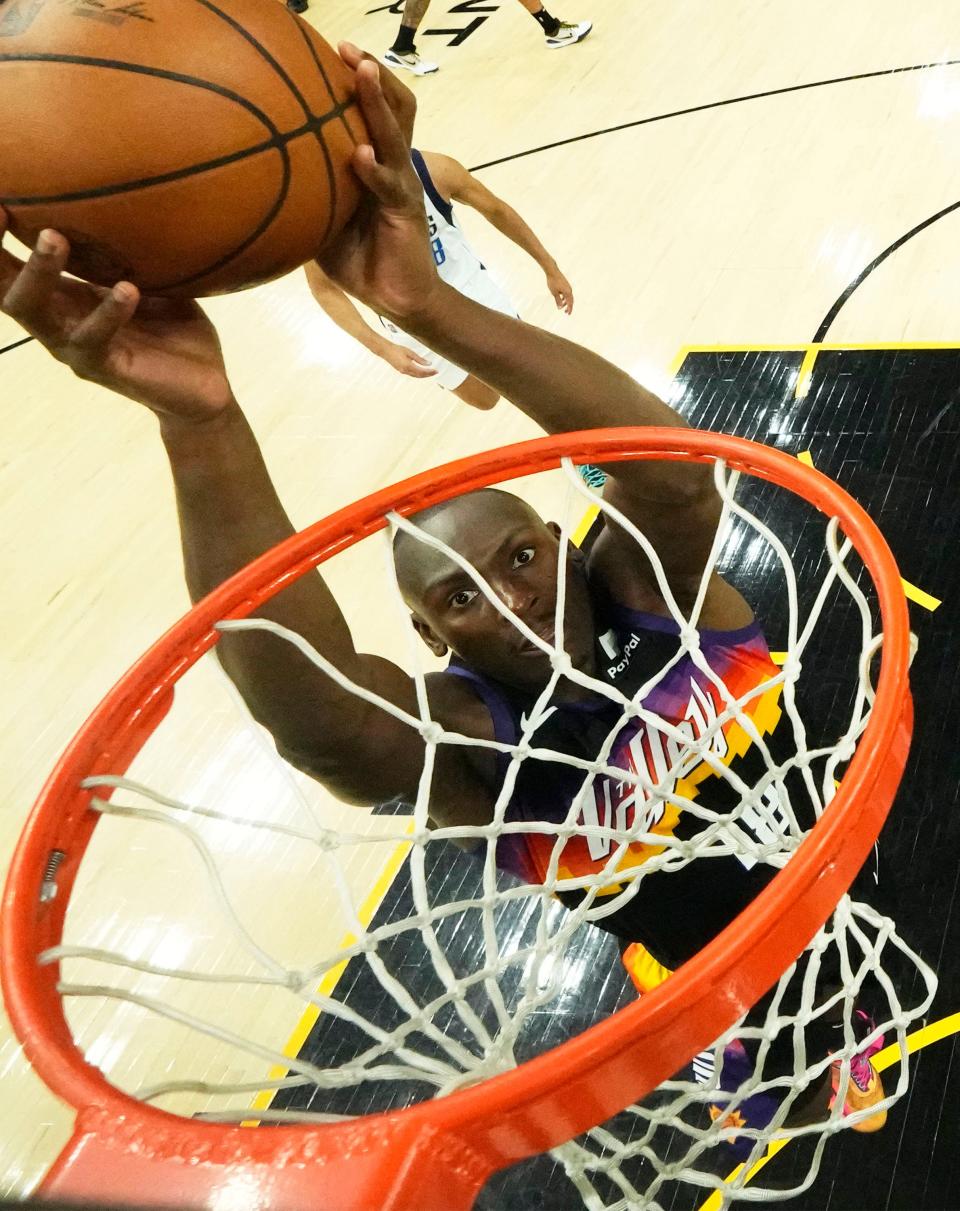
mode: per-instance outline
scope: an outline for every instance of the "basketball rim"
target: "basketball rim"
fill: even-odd
[[[142,1203],[147,1191],[161,1191],[161,1205],[217,1207],[225,1191],[238,1197],[229,1206],[293,1210],[334,1205],[338,1210],[459,1211],[469,1207],[493,1171],[560,1144],[641,1099],[730,1027],[772,986],[825,921],[867,857],[889,810],[903,770],[911,736],[908,615],[898,570],[883,536],[862,508],[832,480],[783,452],[743,439],[695,429],[621,428],[570,433],[528,441],[450,463],[381,490],[324,519],[269,551],[203,599],[144,654],[100,703],[63,754],[32,810],[10,867],[2,907],[2,986],[8,1013],[29,1060],[49,1088],[78,1111],[72,1137],[40,1187],[42,1197]],[[833,801],[791,859],[746,911],[664,984],[573,1039],[515,1069],[440,1099],[343,1123],[255,1128],[186,1119],[144,1104],[114,1088],[73,1043],[57,988],[59,965],[39,966],[37,955],[60,942],[70,891],[98,818],[83,779],[124,772],[171,706],[176,681],[218,642],[217,621],[246,617],[297,578],[386,525],[388,510],[408,515],[465,492],[559,466],[562,459],[601,464],[652,459],[716,462],[789,489],[841,524],[874,580],[884,638],[873,710]]]

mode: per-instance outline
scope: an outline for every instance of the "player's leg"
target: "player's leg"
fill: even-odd
[[[875,1024],[864,1009],[854,1009],[850,1025],[855,1039],[866,1044],[850,1059],[850,1074],[843,1110],[845,1115],[876,1106],[885,1096],[882,1082],[871,1058],[883,1045],[883,1037],[865,1043]],[[784,1124],[793,1128],[824,1120],[829,1116],[840,1086],[842,1061],[837,1060],[824,1072],[823,1077],[796,1097]],[[804,1030],[807,1059],[819,1059],[836,1053],[843,1044],[845,1030],[843,1001],[809,1019]],[[720,1087],[731,1093],[755,1072],[758,1059],[758,1040],[752,1038],[739,1046],[743,1057],[734,1054],[734,1046],[725,1049]],[[763,1080],[792,1074],[794,1067],[793,1031],[781,1028],[770,1044],[763,1066]],[[755,1095],[741,1104],[740,1111],[747,1126],[764,1127],[772,1116],[780,1099],[772,1091]],[[824,953],[817,979],[820,1000],[829,1001],[841,990],[841,973],[835,948]],[[801,1012],[802,972],[811,958],[809,950],[798,959],[797,970],[778,1008],[788,1018]],[[745,1021],[755,1027],[766,1023],[776,989],[772,989],[750,1010]],[[871,1133],[882,1129],[888,1116],[883,1108],[854,1125],[856,1132]]]
[[[383,56],[383,61],[389,66],[409,71],[416,75],[429,74],[438,70],[438,64],[422,60],[416,50],[414,38],[429,5],[429,0],[406,0],[400,26],[395,41]]]
[[[592,22],[565,22],[554,17],[543,7],[539,0],[520,0],[521,4],[534,18],[542,28],[549,48],[558,48],[574,44],[584,39],[592,30]]]
[[[473,407],[482,410],[490,410],[495,406],[500,397],[493,389],[472,375],[468,375],[460,385],[449,389],[462,400]]]

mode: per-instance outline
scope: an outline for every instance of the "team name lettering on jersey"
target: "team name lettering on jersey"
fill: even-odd
[[[432,214],[428,214],[428,221],[429,235],[435,263],[439,266],[445,263],[446,259],[446,254],[443,243],[438,234],[438,229],[437,224]]]
[[[712,728],[707,750],[723,761],[728,751],[726,739],[721,728],[716,726],[718,711],[712,696],[691,677],[691,692],[684,718],[675,729],[685,738],[683,743],[654,727],[640,723],[616,761],[628,772],[636,775],[642,772],[648,782],[652,784],[650,792],[639,786],[604,777],[594,786],[593,802],[585,805],[581,814],[581,824],[619,831],[652,832],[664,818],[666,800],[675,792],[678,782],[703,760],[703,754],[693,745]],[[613,838],[592,833],[586,837],[590,856],[595,862],[605,858],[613,847]],[[624,647],[625,662],[629,662],[628,652],[640,642],[634,634]],[[651,792],[654,787],[660,790],[655,800]]]

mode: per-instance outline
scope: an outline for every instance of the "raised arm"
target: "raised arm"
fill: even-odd
[[[307,282],[314,299],[335,324],[369,351],[390,364],[401,373],[417,378],[433,377],[437,371],[424,359],[416,353],[392,342],[368,324],[350,298],[323,271],[316,262],[308,262],[304,267]]]
[[[324,258],[324,268],[349,291],[445,357],[491,385],[549,432],[637,425],[685,426],[686,422],[673,409],[605,359],[569,341],[476,304],[439,280],[427,245],[421,188],[392,115],[393,94],[405,87],[371,63],[359,66],[357,83],[369,93],[368,122],[372,121],[380,153],[365,145],[355,155],[355,168],[380,205],[367,211]],[[721,505],[707,465],[654,460],[611,464],[608,499],[642,527],[655,549],[682,608],[691,604],[714,538]],[[610,570],[624,569],[630,583],[614,585],[625,604],[663,610],[651,571],[639,557],[635,542],[610,526],[601,553]],[[701,619],[702,625],[724,629],[744,625],[753,615],[737,592],[713,575]]]
[[[474,176],[460,163],[451,157],[433,152],[422,152],[431,177],[442,193],[453,200],[476,209],[492,225],[529,255],[544,271],[548,289],[553,296],[558,308],[570,314],[573,308],[573,293],[571,285],[559,268],[555,260],[519,213]]]
[[[406,318],[408,330],[440,353],[486,381],[550,433],[632,425],[686,426],[682,416],[608,361],[564,339],[480,306],[441,285],[427,306]],[[653,545],[680,608],[686,612],[693,604],[718,525],[721,503],[708,465],[657,460],[610,464],[605,468],[610,478],[604,497],[639,526]],[[618,527],[608,526],[591,557],[616,597],[626,605],[654,612],[665,611],[652,570],[633,540]],[[752,612],[738,593],[715,574],[711,576],[700,620],[704,627],[731,630],[751,622]]]
[[[156,414],[175,483],[187,581],[192,599],[198,600],[247,563],[293,533],[253,435],[231,392],[214,329],[197,304],[140,298],[135,286],[124,282],[107,292],[62,276],[69,246],[63,237],[47,231],[25,265],[0,247],[0,307],[76,373],[143,404]],[[414,792],[423,764],[423,748],[411,728],[339,687],[284,641],[261,632],[224,635],[217,646],[218,655],[257,720],[273,734],[279,751],[295,765],[317,777],[342,798],[366,804]],[[320,575],[311,572],[270,601],[258,613],[301,634],[352,680],[416,715],[414,687],[405,673],[387,660],[357,651],[342,613]],[[451,755],[440,765],[436,786],[443,799],[470,804],[473,787],[470,777]],[[6,218],[0,209],[0,237]]]

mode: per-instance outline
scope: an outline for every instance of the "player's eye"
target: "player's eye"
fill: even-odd
[[[535,556],[535,548],[531,546],[522,548],[514,554],[513,566],[517,567],[526,565],[532,562]]]
[[[474,589],[462,589],[451,595],[449,601],[451,606],[458,609],[466,608],[477,596],[478,590]]]

